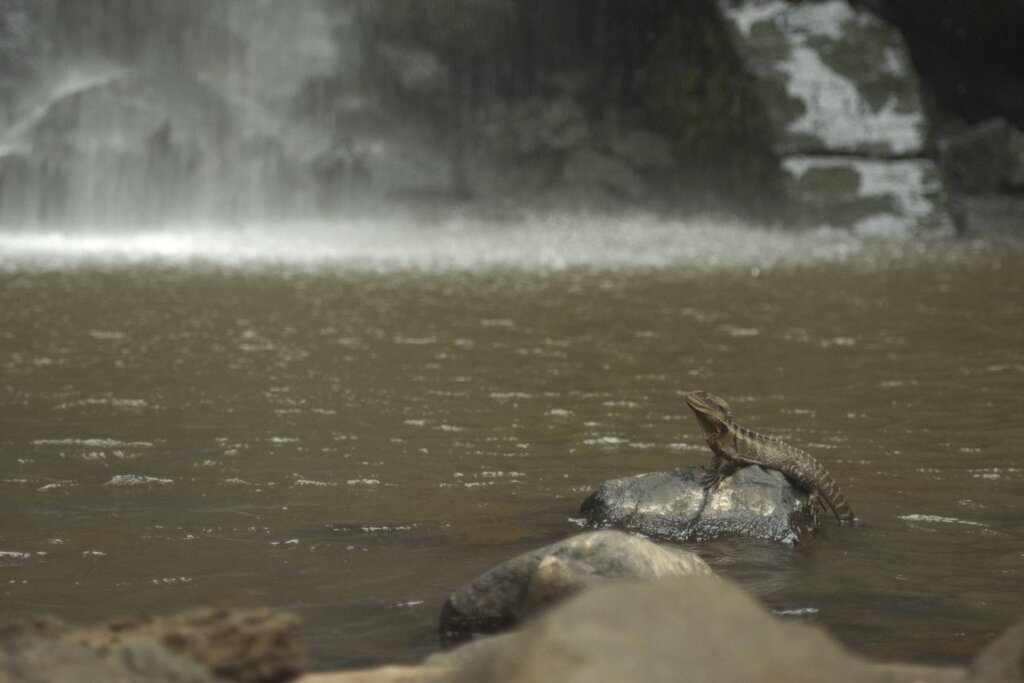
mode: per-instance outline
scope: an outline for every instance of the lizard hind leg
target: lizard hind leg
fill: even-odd
[[[819,508],[824,508],[824,502],[817,491],[811,491],[808,495],[807,501],[808,509],[812,524],[812,528],[817,529],[820,523]]]

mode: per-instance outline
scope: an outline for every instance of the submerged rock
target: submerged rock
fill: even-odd
[[[521,555],[491,569],[456,590],[444,605],[440,620],[440,635],[445,644],[460,642],[475,635],[503,630],[598,581],[627,578],[651,580],[663,577],[712,573],[707,564],[695,554],[679,549],[659,546],[648,540],[615,531],[599,531],[584,533]]]
[[[807,493],[792,484],[778,471],[752,466],[743,468],[724,480],[714,492],[706,494],[699,484],[704,468],[694,468],[673,472],[648,473],[606,482],[582,504],[581,513],[591,527],[612,527],[640,533],[657,540],[686,541],[701,541],[723,536],[743,536],[792,543],[802,540],[815,528],[815,513],[810,509]]]

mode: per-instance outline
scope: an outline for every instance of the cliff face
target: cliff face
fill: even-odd
[[[955,1],[874,0],[789,3],[778,0],[667,2],[496,0],[297,0],[287,5],[229,0],[214,4],[190,0],[0,0],[0,193],[3,221],[135,222],[185,218],[324,217],[383,205],[592,208],[642,207],[674,212],[726,212],[766,222],[868,227],[889,224],[941,227],[941,182],[929,160],[937,155],[934,137],[997,114],[1019,126],[1024,115],[1021,3],[1003,0],[968,10]],[[884,191],[898,178],[911,178],[899,192]]]

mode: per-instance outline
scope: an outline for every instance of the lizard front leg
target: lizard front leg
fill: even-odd
[[[705,472],[700,481],[701,488],[707,491],[715,491],[723,479],[731,475],[738,469],[738,465],[732,460],[723,456],[716,451],[712,462],[711,469]]]

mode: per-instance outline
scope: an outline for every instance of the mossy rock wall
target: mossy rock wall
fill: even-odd
[[[749,0],[741,3],[719,0],[719,8],[731,27],[730,34],[747,68],[756,80],[759,99],[768,119],[767,141],[780,159],[786,177],[784,194],[789,220],[797,225],[848,228],[873,234],[882,233],[949,232],[951,228],[942,181],[929,155],[929,127],[918,78],[912,67],[900,32],[874,15],[855,8],[843,0],[795,3],[778,0]]]

